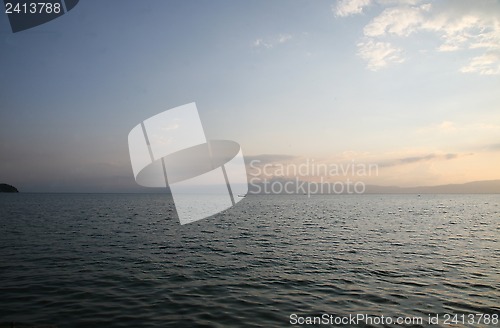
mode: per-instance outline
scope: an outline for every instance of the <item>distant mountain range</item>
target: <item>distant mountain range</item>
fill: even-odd
[[[466,194],[489,193],[500,193],[500,180],[489,180],[485,181],[477,181],[460,184],[451,184],[432,186],[405,187],[385,186],[367,185],[365,193],[409,193],[420,194],[453,193]]]
[[[460,184],[452,184],[432,186],[405,187],[391,186],[367,185],[365,187],[364,194],[482,194],[493,194],[500,193],[500,180],[489,180],[485,181],[477,181]],[[301,181],[281,179],[274,179],[269,181],[267,185],[254,183],[249,184],[249,194],[308,194],[307,183],[305,187]],[[340,192],[340,187],[335,188],[333,184],[321,184],[317,183],[309,190],[310,194],[347,194],[347,191]],[[287,184],[287,191],[280,191],[280,185],[283,186]],[[352,192],[353,186],[350,187]],[[337,190],[334,192],[331,190]]]
[[[363,194],[500,194],[500,180],[488,180],[486,181],[477,181],[460,184],[451,184],[432,186],[403,187],[393,186],[366,185]],[[268,181],[267,186],[261,183],[249,182],[249,194],[344,194],[348,194],[347,190],[341,191],[339,185],[324,183],[325,184],[313,183],[309,190],[306,182],[276,178]],[[144,188],[142,189],[122,190],[118,192],[145,193],[171,193],[167,188]],[[11,185],[0,183],[0,193],[17,193],[18,189]],[[353,192],[354,187],[351,183],[350,189],[351,193],[361,193],[359,192]],[[358,191],[363,191],[362,186],[358,186]],[[286,184],[287,190],[281,190]],[[348,188],[345,183],[344,189]]]

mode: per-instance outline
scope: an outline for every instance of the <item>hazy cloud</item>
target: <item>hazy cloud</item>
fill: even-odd
[[[276,154],[262,154],[260,155],[245,155],[245,162],[248,164],[252,162],[253,161],[259,161],[259,164],[277,163],[278,162],[289,161],[297,158],[299,157],[294,155]]]
[[[473,58],[468,65],[462,67],[460,71],[464,73],[478,73],[484,75],[496,75],[500,74],[500,52],[496,53],[491,52],[491,53],[486,54],[479,56]]]
[[[257,48],[264,48],[269,49],[274,47],[278,45],[286,43],[293,39],[293,36],[289,34],[280,34],[276,36],[268,38],[258,38],[252,43],[252,47]]]
[[[376,42],[370,39],[369,41],[363,42],[358,43],[358,55],[362,58],[368,62],[367,68],[373,71],[376,71],[389,65],[393,63],[400,63],[404,61],[401,55],[402,50],[393,46],[387,42]]]
[[[496,143],[498,144],[493,144],[487,145],[486,149],[490,151],[500,151],[500,143]]]
[[[493,123],[462,123],[450,121],[442,121],[441,123],[437,123],[422,127],[416,130],[417,133],[424,134],[436,133],[440,134],[445,133],[466,134],[481,135],[488,134],[486,136],[495,138],[499,135],[500,129],[500,125]]]
[[[268,48],[272,48],[272,44],[263,41],[263,39],[258,38],[260,39],[256,39],[253,43],[252,46],[257,48],[261,47]]]
[[[391,167],[396,166],[416,163],[420,162],[424,162],[432,160],[449,160],[457,158],[460,155],[454,153],[442,154],[437,154],[431,153],[431,154],[419,156],[415,156],[397,159],[384,162],[379,164],[380,167]]]
[[[363,30],[365,41],[358,44],[358,47],[362,48],[369,44],[380,44],[391,45],[392,49],[397,49],[392,43],[420,32],[431,33],[442,41],[435,50],[439,52],[449,52],[470,50],[483,51],[479,54],[471,55],[470,61],[458,70],[464,73],[476,73],[484,75],[500,74],[500,2],[492,0],[434,2],[418,0],[385,0],[363,1],[359,0],[347,1],[337,1],[335,9],[336,16],[343,17],[362,13],[363,8],[371,4],[376,4],[385,8],[365,26]],[[368,68],[374,70],[372,57],[366,55],[366,49],[361,49],[358,54],[368,62]],[[375,67],[380,68],[386,66],[392,61],[384,61],[384,65]],[[387,38],[392,38],[389,44]]]
[[[292,36],[289,34],[281,34],[278,39],[279,44],[280,43],[284,43],[292,39]]]
[[[438,129],[445,132],[452,131],[456,130],[456,127],[454,122],[448,121],[444,121],[438,125]]]
[[[386,35],[407,36],[415,32],[424,20],[424,13],[430,11],[430,4],[418,6],[419,7],[411,6],[393,7],[385,9],[381,14],[373,19],[369,24],[365,26],[363,31],[365,36],[372,37],[378,37]]]
[[[336,16],[343,17],[349,16],[354,14],[358,14],[362,13],[363,9],[371,4],[373,2],[370,0],[339,0],[336,5],[332,6],[332,10]]]

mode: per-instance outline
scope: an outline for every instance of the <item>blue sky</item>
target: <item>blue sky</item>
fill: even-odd
[[[70,13],[43,25],[13,34],[6,15],[0,15],[0,84],[0,182],[11,183],[26,191],[128,191],[136,189],[128,155],[127,134],[139,122],[164,110],[196,101],[208,138],[238,140],[247,156],[275,155],[276,161],[299,162],[311,157],[319,162],[340,163],[353,161],[380,164],[380,175],[367,182],[385,185],[428,185],[500,178],[496,163],[500,162],[500,4],[494,0],[444,1],[398,0],[301,1],[115,1],[81,1]]]

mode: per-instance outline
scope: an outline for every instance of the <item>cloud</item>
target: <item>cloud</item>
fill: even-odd
[[[274,47],[288,42],[293,39],[293,36],[289,34],[280,34],[276,36],[268,38],[258,38],[252,43],[252,47],[257,48],[264,48],[269,49]]]
[[[376,3],[382,5],[410,5],[419,3],[422,0],[358,0],[338,0],[336,5],[331,6],[333,13],[338,17],[345,17],[363,13],[364,9]]]
[[[500,52],[496,53],[490,53],[484,54],[480,56],[475,57],[469,62],[470,63],[459,70],[464,73],[478,73],[482,75],[496,75],[500,74]]]
[[[252,46],[256,48],[262,47],[267,48],[271,48],[274,46],[271,44],[266,42],[265,43],[263,39],[257,39],[253,42]]]
[[[459,1],[460,0],[436,2],[417,0],[385,0],[363,1],[359,0],[351,1],[339,0],[335,9],[336,16],[343,17],[362,13],[363,8],[371,4],[384,8],[380,14],[376,16],[364,27],[363,32],[365,41],[358,44],[358,47],[363,47],[371,41],[375,44],[382,42],[388,43],[388,37],[393,44],[418,33],[426,33],[437,38],[441,42],[435,50],[439,52],[452,52],[461,51],[469,57],[468,63],[458,69],[463,73],[475,73],[483,75],[495,75],[500,74],[500,2],[493,0]],[[370,57],[363,57],[364,50],[358,54],[368,62],[368,68],[374,70]],[[386,60],[386,64],[391,62]]]
[[[385,5],[414,5],[419,3],[423,0],[378,0],[376,1],[378,4]]]
[[[496,143],[498,144],[492,144],[488,146],[488,150],[495,151],[500,151],[500,143]]]
[[[436,123],[425,126],[417,129],[416,132],[420,134],[436,134],[440,136],[444,133],[451,133],[465,135],[471,135],[487,137],[492,138],[500,135],[500,125],[493,123],[464,123],[449,121],[443,121],[440,123]]]
[[[417,30],[424,20],[423,13],[430,10],[430,5],[423,5],[418,7],[411,7],[407,6],[401,7],[393,7],[385,9],[381,14],[373,19],[369,24],[364,27],[364,35],[370,37],[379,37],[388,34],[399,36],[408,36]]]
[[[448,131],[452,131],[456,130],[456,127],[454,122],[448,121],[443,121],[442,123],[438,125],[439,130],[447,132]]]
[[[427,148],[402,149],[385,153],[347,151],[341,154],[334,154],[326,157],[314,158],[299,156],[273,154],[246,156],[247,168],[251,183],[257,182],[261,179],[268,179],[268,182],[299,177],[303,181],[322,182],[351,181],[361,181],[367,184],[411,186],[426,184],[430,185],[479,180],[500,179],[497,167],[500,159],[500,144],[481,144],[482,148],[471,149],[467,147],[460,151],[443,151]],[[250,164],[250,160],[262,160],[262,162]],[[473,171],[473,167],[480,167],[481,169]],[[499,138],[489,140],[499,141]]]
[[[376,42],[371,39],[365,42],[358,43],[358,55],[362,58],[368,62],[367,68],[373,71],[376,71],[389,65],[393,63],[400,63],[404,61],[401,55],[402,52],[401,49],[397,48],[386,42]]]
[[[500,152],[500,143],[492,143],[494,144],[488,143],[484,143],[479,145],[478,146],[471,149],[471,151],[480,152]]]
[[[371,4],[373,2],[370,0],[339,0],[336,6],[332,6],[332,10],[336,16],[343,17],[362,13],[363,9]]]
[[[259,155],[247,155],[245,156],[245,160],[247,163],[251,163],[253,161],[258,161],[258,164],[264,164],[281,162],[285,161],[289,161],[297,158],[298,156],[293,155],[277,154],[261,154]]]
[[[288,34],[281,34],[278,39],[278,43],[283,43],[287,42],[292,39],[292,36]]]
[[[438,154],[432,153],[427,155],[407,157],[383,162],[378,166],[383,167],[391,167],[395,166],[411,164],[421,162],[425,162],[433,160],[451,160],[459,157],[459,155],[454,153],[442,154]]]

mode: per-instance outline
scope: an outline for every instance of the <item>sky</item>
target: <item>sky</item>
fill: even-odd
[[[49,23],[12,34],[6,14],[0,15],[0,182],[10,183],[23,191],[46,192],[126,192],[143,190],[135,184],[130,161],[127,137],[132,128],[146,119],[170,108],[196,102],[207,138],[238,141],[247,159],[275,165],[297,165],[314,162],[331,165],[376,164],[378,174],[362,178],[369,184],[404,186],[434,185],[500,179],[500,0],[342,0],[162,1],[109,0],[105,1],[81,1],[73,10]]]

